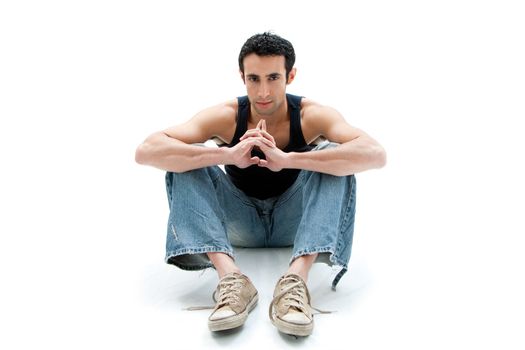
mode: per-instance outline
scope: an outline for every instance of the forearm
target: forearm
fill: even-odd
[[[344,176],[353,174],[375,168],[380,168],[386,164],[386,154],[383,148],[378,144],[370,140],[363,139],[361,140],[356,139],[352,141],[344,143],[335,147],[308,152],[301,153],[293,152],[288,153],[286,168],[302,169],[330,174],[337,176]]]
[[[205,147],[187,144],[183,142],[165,135],[158,134],[153,135],[137,148],[135,158],[138,164],[149,165],[164,170],[178,173],[209,166],[227,163],[228,155],[228,148],[223,148]]]

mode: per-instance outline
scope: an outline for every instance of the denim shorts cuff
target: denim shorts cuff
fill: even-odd
[[[290,260],[290,264],[297,258],[304,255],[309,255],[319,253],[319,254],[324,253],[329,253],[329,260],[323,259],[320,262],[328,263],[328,266],[339,266],[347,270],[347,263],[340,260],[335,256],[333,248],[329,247],[321,247],[319,248],[310,249],[304,250],[300,250],[295,253]]]
[[[208,262],[195,265],[188,265],[177,263],[177,259],[171,259],[178,256],[187,255],[191,255],[204,254],[212,252],[217,252],[224,253],[228,255],[235,260],[234,252],[231,249],[218,247],[208,246],[191,248],[191,247],[182,248],[174,251],[169,251],[166,253],[165,262],[169,264],[172,264],[184,270],[200,270],[208,268],[213,267],[213,264],[206,258]]]

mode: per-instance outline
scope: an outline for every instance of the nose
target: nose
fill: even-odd
[[[260,85],[258,92],[258,97],[262,99],[266,99],[270,94],[270,89],[268,83],[264,82],[263,81]]]

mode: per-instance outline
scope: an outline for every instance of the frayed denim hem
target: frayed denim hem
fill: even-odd
[[[301,256],[308,255],[316,254],[329,253],[329,260],[323,259],[317,261],[319,257],[315,261],[325,263],[329,266],[337,266],[341,268],[337,274],[332,282],[332,290],[335,291],[336,287],[340,280],[343,276],[348,270],[348,263],[340,261],[335,255],[334,250],[328,246],[323,248],[317,248],[309,250],[305,250],[299,251],[294,254],[290,260],[290,264],[297,258]]]
[[[183,270],[192,271],[201,270],[209,268],[214,268],[213,264],[210,261],[206,254],[211,252],[224,253],[228,255],[235,260],[234,254],[232,250],[225,248],[221,248],[209,246],[203,246],[205,247],[193,248],[185,248],[167,252],[165,259],[166,263],[177,267]]]

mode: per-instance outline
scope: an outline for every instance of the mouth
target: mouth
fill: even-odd
[[[263,107],[264,108],[269,106],[272,102],[273,101],[259,101],[255,103],[260,107]]]

